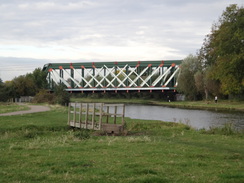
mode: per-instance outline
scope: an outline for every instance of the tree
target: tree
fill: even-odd
[[[3,102],[7,101],[8,98],[7,97],[6,89],[4,83],[3,84],[1,77],[0,79],[0,101]]]
[[[31,74],[27,74],[26,77],[30,77],[33,81],[37,89],[37,90],[41,90],[42,89],[47,88],[48,82],[47,84],[46,76],[47,78],[47,73],[42,71],[42,69],[40,68],[36,68]]]
[[[211,34],[207,35],[207,36],[199,53],[199,57],[205,68],[209,70],[206,77],[217,83],[220,83],[221,91],[224,95],[229,95],[244,94],[244,17],[244,11],[243,7],[239,7],[234,4],[226,8],[222,15],[217,23],[212,26]]]
[[[11,81],[7,83],[6,84],[7,95],[13,98],[17,98],[21,96],[32,96],[36,95],[39,91],[46,88],[47,84],[46,75],[48,75],[39,68],[36,69],[32,72],[34,73],[29,73],[25,75],[23,75],[16,77]]]
[[[200,93],[195,83],[195,76],[201,68],[202,67],[200,62],[199,61],[197,56],[190,55],[184,59],[182,64],[181,65],[181,69],[178,81],[177,91],[184,93],[186,95],[187,99],[194,100],[198,99],[199,95],[201,97]]]
[[[18,77],[17,77],[12,80],[12,84],[15,92],[15,96],[13,97],[28,96],[34,96],[36,94],[37,90],[36,86],[32,78],[27,75],[26,76],[22,75]]]

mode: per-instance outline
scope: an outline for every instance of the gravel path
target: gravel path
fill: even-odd
[[[47,106],[35,105],[29,105],[27,106],[31,108],[30,109],[25,111],[18,111],[7,113],[0,114],[0,116],[6,116],[19,115],[32,113],[43,112],[48,111],[51,109]],[[21,103],[18,105],[27,105],[25,104],[21,104]]]

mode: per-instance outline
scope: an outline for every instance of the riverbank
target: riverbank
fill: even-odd
[[[244,111],[244,101],[235,101],[223,100],[219,100],[217,104],[213,101],[179,101],[167,102],[158,100],[140,99],[109,99],[101,98],[97,99],[89,98],[72,98],[71,101],[74,102],[94,102],[113,103],[137,104],[158,105],[172,107],[184,108],[199,109],[218,110],[229,110],[227,111],[233,110],[240,111]]]
[[[216,103],[213,101],[180,101],[168,102],[152,101],[152,104],[168,106],[173,107],[185,108],[200,109],[219,110],[226,110],[230,111],[233,110],[240,111],[244,111],[244,102],[238,102],[234,101],[222,100],[223,101],[218,101],[218,103]]]
[[[181,124],[147,120],[139,120],[126,118],[126,124],[128,133],[124,136],[110,136],[87,130],[81,130],[69,129],[67,126],[67,107],[53,106],[51,111],[47,111],[42,113],[26,114],[21,116],[4,116],[0,117],[0,161],[1,165],[0,172],[0,182],[99,182],[104,183],[121,182],[136,182],[140,183],[147,182],[244,182],[243,164],[244,164],[243,134],[230,133],[230,128],[227,127],[222,129],[209,131],[203,130],[197,131],[192,129],[188,126]]]

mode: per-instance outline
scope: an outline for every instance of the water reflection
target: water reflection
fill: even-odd
[[[198,129],[202,129],[203,128],[208,129],[211,127],[215,127],[222,126],[226,123],[233,123],[234,127],[240,129],[244,129],[244,113],[242,112],[222,112],[205,110],[201,110],[183,109],[166,107],[160,106],[138,105],[126,105],[126,111],[125,116],[128,117],[136,119],[158,120],[172,122],[179,122],[190,125],[194,128]]]

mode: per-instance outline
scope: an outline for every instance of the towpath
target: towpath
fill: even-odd
[[[51,109],[47,106],[37,105],[29,105],[27,106],[31,109],[23,111],[18,111],[7,113],[0,114],[0,116],[6,116],[19,115],[32,113],[43,112],[48,111]],[[19,105],[25,105],[27,104],[23,104],[19,103]]]

